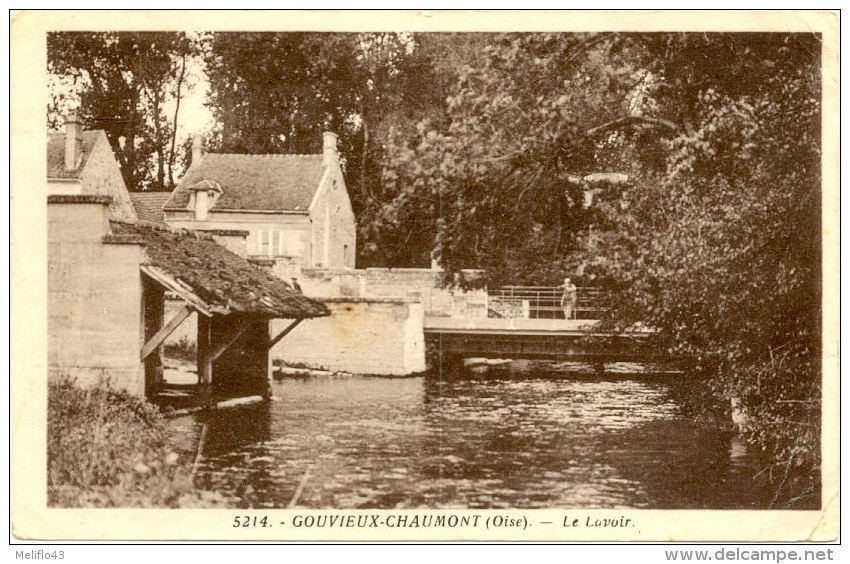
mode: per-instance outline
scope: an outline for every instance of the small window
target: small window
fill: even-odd
[[[298,230],[282,230],[277,232],[277,240],[276,247],[278,256],[293,257],[301,257],[304,253],[302,238],[302,232]]]
[[[272,243],[275,233],[275,231],[259,229],[257,232],[257,239],[256,254],[261,255],[272,256],[273,252],[273,247]]]

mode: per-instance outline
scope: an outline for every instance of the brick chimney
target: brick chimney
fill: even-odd
[[[196,165],[201,161],[205,154],[204,144],[205,142],[204,136],[199,134],[193,135],[192,150],[192,158],[191,165]]]
[[[337,143],[339,137],[335,133],[327,131],[323,133],[323,145],[322,154],[323,158],[322,163],[324,167],[338,162],[339,157]]]
[[[65,139],[64,168],[69,171],[75,169],[81,153],[82,145],[82,124],[76,114],[71,114],[65,117]]]

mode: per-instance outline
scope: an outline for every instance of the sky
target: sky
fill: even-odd
[[[186,138],[209,129],[215,124],[211,111],[204,105],[209,89],[209,83],[200,60],[192,58],[187,64],[187,73],[188,83],[192,86],[181,100],[177,128],[177,144],[182,143]],[[53,92],[61,92],[64,96],[59,105],[58,111],[52,117],[57,123],[62,124],[61,117],[73,113],[79,113],[80,92],[85,83],[76,84],[70,79],[48,74],[48,91]],[[172,120],[175,109],[176,100],[170,98],[164,105],[165,114]]]
[[[215,124],[211,111],[204,105],[209,89],[209,83],[201,63],[196,59],[191,59],[187,65],[187,73],[193,86],[182,100],[178,116],[177,139],[178,144],[188,137],[209,129]],[[167,106],[168,115],[173,115],[175,102],[173,99]]]

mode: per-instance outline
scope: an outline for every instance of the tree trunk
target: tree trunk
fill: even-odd
[[[176,87],[176,104],[173,121],[173,129],[171,139],[171,143],[167,161],[168,171],[168,188],[173,189],[175,185],[174,180],[173,169],[175,157],[175,151],[177,130],[179,109],[180,109],[181,95],[182,84],[184,80],[186,67],[186,53],[182,53],[182,64]]]
[[[154,123],[154,134],[156,142],[157,167],[156,188],[160,190],[164,188],[165,180],[165,159],[160,111],[161,96],[159,88],[155,88],[155,93],[152,99],[153,103]]]
[[[363,135],[363,141],[360,168],[360,190],[363,204],[364,203],[371,200],[371,193],[366,184],[366,171],[368,154],[369,130],[365,110],[361,101],[361,111]]]

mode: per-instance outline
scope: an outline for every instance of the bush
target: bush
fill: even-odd
[[[64,507],[170,507],[216,505],[221,501],[215,494],[195,492],[190,477],[191,455],[182,455],[171,450],[166,439],[164,420],[155,407],[143,400],[113,389],[107,384],[85,389],[77,386],[69,378],[49,384],[48,394],[47,458],[48,462],[48,505]]]
[[[195,361],[197,353],[195,343],[189,340],[187,337],[183,336],[176,342],[166,342],[164,346],[164,354],[167,358],[190,361]]]

